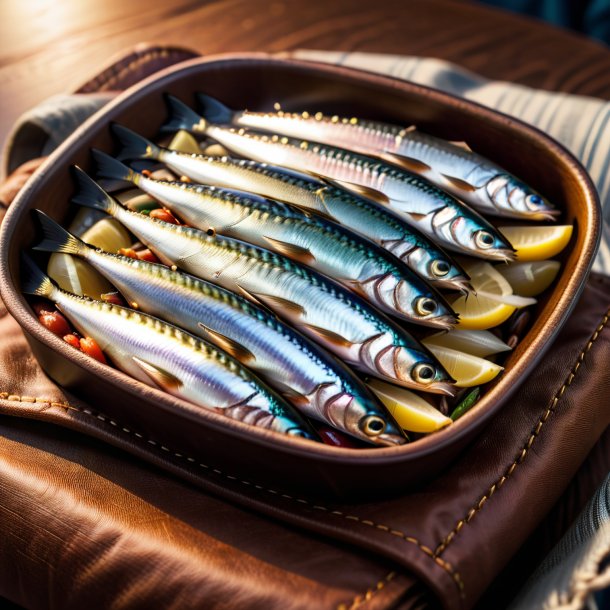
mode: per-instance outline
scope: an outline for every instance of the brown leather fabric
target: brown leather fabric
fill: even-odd
[[[169,452],[137,431],[97,413],[50,382],[35,362],[17,324],[2,310],[0,334],[0,514],[4,538],[0,548],[0,594],[28,607],[205,608],[242,607],[259,608],[414,608],[435,606],[434,596],[447,608],[470,608],[551,507],[608,423],[607,397],[610,383],[604,369],[610,357],[609,307],[610,280],[595,275],[552,350],[486,431],[443,475],[407,495],[391,500],[352,504],[325,503],[235,478],[231,473],[208,468],[176,450]],[[60,423],[113,443],[118,449],[49,423]],[[159,471],[155,464],[179,476],[182,480]],[[121,448],[147,460],[134,459]]]

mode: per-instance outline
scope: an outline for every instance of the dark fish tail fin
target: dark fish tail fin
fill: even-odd
[[[77,204],[102,211],[112,215],[120,205],[91,178],[81,169],[77,166],[73,166],[72,172],[78,187],[77,193],[73,196],[72,201]]]
[[[159,147],[150,141],[129,129],[114,122],[111,126],[111,130],[123,147],[116,159],[122,161],[128,159],[157,159],[160,151]]]
[[[127,186],[137,185],[139,174],[121,162],[107,154],[96,149],[92,149],[92,155],[96,164],[96,175],[100,178],[104,179],[104,187],[108,190],[115,190]]]
[[[204,134],[207,127],[207,121],[202,117],[181,101],[172,95],[166,94],[165,97],[169,111],[169,119],[161,128],[161,132],[174,132],[180,130],[184,130],[201,134]]]
[[[196,95],[198,106],[202,116],[210,123],[219,124],[230,124],[232,120],[234,112],[229,108],[216,99],[205,94],[199,93]]]
[[[48,297],[53,293],[54,286],[51,280],[28,255],[22,254],[21,259],[21,285],[22,291],[26,294]]]
[[[43,212],[36,209],[34,210],[44,235],[44,239],[33,248],[35,250],[79,255],[87,247],[84,242],[70,233]]]

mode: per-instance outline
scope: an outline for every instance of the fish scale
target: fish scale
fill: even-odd
[[[209,235],[196,229],[170,224],[127,210],[114,200],[81,170],[74,172],[81,189],[72,201],[104,211],[114,216],[166,262],[262,303],[348,363],[366,373],[392,380],[396,383],[429,391],[454,394],[451,378],[432,354],[403,329],[355,295],[323,276],[282,256],[231,238]],[[367,366],[367,359],[362,357],[361,350],[369,338],[381,334],[385,343],[376,342],[376,351],[391,347],[389,354],[378,367]],[[375,353],[368,360],[374,360]]]
[[[436,287],[470,291],[467,276],[458,264],[426,237],[387,209],[343,189],[303,174],[253,161],[182,153],[162,148],[124,127],[114,124],[113,131],[123,145],[118,159],[153,158],[163,162],[180,176],[185,175],[195,181],[252,192],[294,205],[332,219],[374,242],[397,257],[413,271]]]

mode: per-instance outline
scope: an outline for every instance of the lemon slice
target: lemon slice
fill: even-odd
[[[422,340],[423,344],[428,347],[433,346],[439,346],[465,352],[471,355],[483,358],[490,355],[512,350],[509,346],[492,333],[486,330],[472,330],[454,329],[448,332],[442,332],[429,336]]]
[[[536,296],[548,288],[554,281],[559,271],[561,265],[558,261],[548,260],[538,261],[514,263],[497,267],[498,272],[509,282],[514,292],[525,297],[531,297]]]
[[[88,264],[82,260],[67,254],[54,253],[50,256],[47,268],[47,273],[60,287],[69,292],[83,296],[99,299],[100,295],[114,290],[111,284]],[[120,249],[131,245],[132,240],[125,228],[113,218],[103,218],[97,222],[83,233],[81,237],[85,242],[113,253]],[[81,226],[84,221],[80,219]]]
[[[517,258],[520,262],[545,260],[553,257],[563,250],[569,242],[573,232],[573,225],[556,225],[554,226],[512,226],[498,227],[501,232],[516,250]]]
[[[449,424],[453,421],[446,416],[417,394],[406,389],[376,380],[371,380],[368,385],[382,402],[401,428],[408,431],[422,433],[431,433]]]
[[[516,309],[515,305],[502,302],[502,297],[510,297],[512,293],[512,288],[505,278],[491,265],[486,262],[466,263],[465,269],[471,279],[471,283],[477,294],[462,295],[451,303],[452,308],[459,316],[458,327],[462,329],[475,330],[485,330],[496,326],[507,320]]]
[[[501,366],[482,358],[464,352],[449,348],[436,345],[429,345],[428,348],[453,378],[457,387],[470,387],[484,384],[495,378],[503,369]]]
[[[188,131],[182,130],[178,130],[167,147],[168,149],[180,152],[192,154],[201,154],[201,150],[198,142]]]

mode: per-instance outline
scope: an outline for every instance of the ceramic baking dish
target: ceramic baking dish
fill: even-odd
[[[2,296],[10,312],[22,326],[36,357],[52,379],[121,425],[134,428],[163,445],[249,479],[313,495],[362,495],[394,493],[417,481],[433,476],[484,428],[546,352],[583,288],[599,240],[599,205],[593,185],[579,163],[557,143],[531,127],[483,107],[428,88],[346,68],[270,58],[261,54],[193,60],[177,65],[123,93],[74,133],[44,164],[14,202],[3,223],[0,244],[0,277]],[[473,409],[454,424],[430,436],[401,447],[361,449],[338,448],[285,437],[254,428],[201,409],[143,384],[78,352],[40,325],[19,288],[19,254],[37,241],[31,208],[39,208],[60,222],[66,222],[74,211],[69,202],[74,188],[68,168],[74,163],[91,170],[90,147],[111,153],[115,150],[108,123],[116,121],[154,139],[167,114],[163,96],[167,91],[193,106],[195,93],[202,91],[222,100],[231,107],[255,110],[271,109],[274,102],[281,101],[284,111],[314,109],[406,125],[417,124],[421,129],[450,140],[462,140],[528,182],[563,211],[562,223],[574,223],[575,231],[569,251],[563,253],[561,273],[550,295],[538,304],[530,330],[505,363],[505,372]]]

